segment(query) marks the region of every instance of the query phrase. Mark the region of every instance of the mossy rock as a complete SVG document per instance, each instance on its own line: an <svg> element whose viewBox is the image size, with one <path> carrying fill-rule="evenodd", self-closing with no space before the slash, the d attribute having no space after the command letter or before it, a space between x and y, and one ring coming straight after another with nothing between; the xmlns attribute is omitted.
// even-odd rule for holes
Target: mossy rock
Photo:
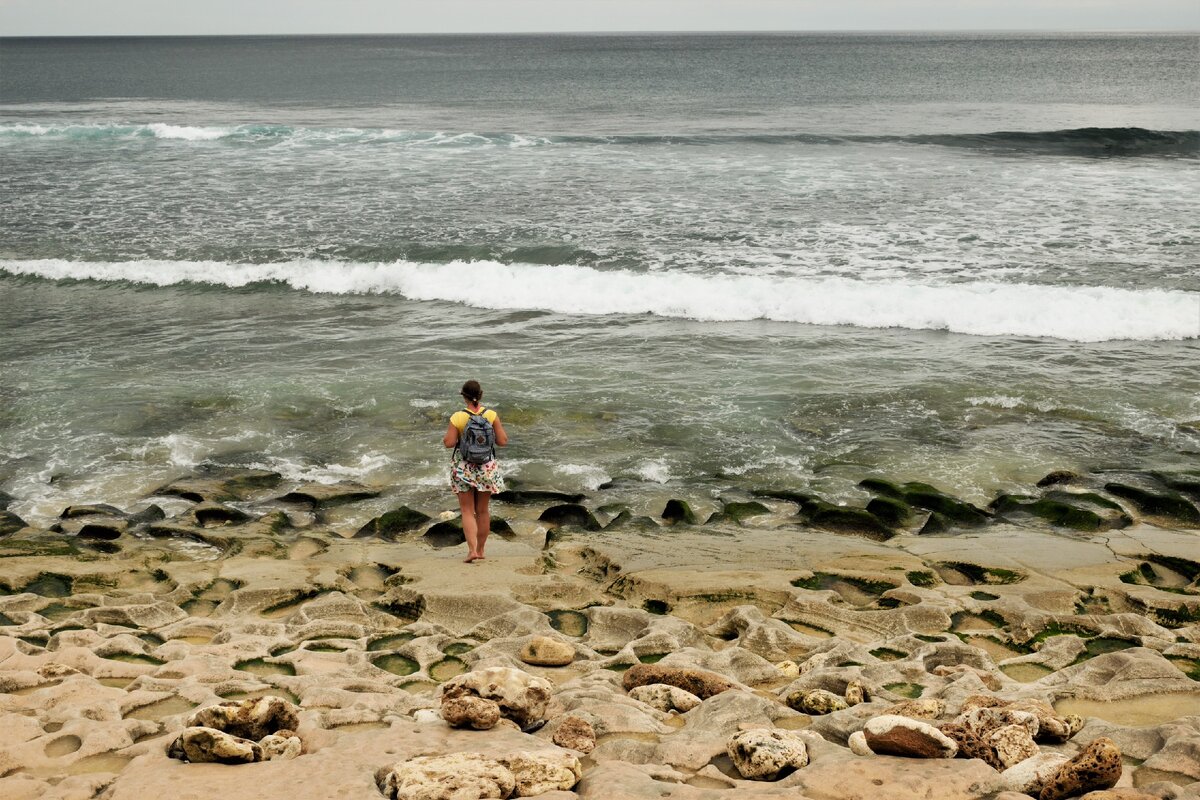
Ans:
<svg viewBox="0 0 1200 800"><path fill-rule="evenodd" d="M582 494L568 493L546 490L507 490L496 494L493 499L503 502L513 504L530 505L548 502L557 503L575 504L580 503L586 496Z"/></svg>
<svg viewBox="0 0 1200 800"><path fill-rule="evenodd" d="M612 518L605 527L605 530L617 530L630 528L644 530L652 530L661 527L657 521L650 517L646 516L635 516L630 510L625 509Z"/></svg>
<svg viewBox="0 0 1200 800"><path fill-rule="evenodd" d="M0 510L7 509L15 499L13 496L4 491L0 491Z"/></svg>
<svg viewBox="0 0 1200 800"><path fill-rule="evenodd" d="M887 526L891 528L899 528L908 524L914 513L912 508L904 502L889 497L874 497L866 504L866 511L874 516Z"/></svg>
<svg viewBox="0 0 1200 800"><path fill-rule="evenodd" d="M1057 527L1064 527L1081 531L1099 531L1111 527L1105 519L1095 512L1078 506L1046 498L1025 502L1015 501L1012 496L1002 496L997 507L1006 513L1017 511L1031 515L1044 520Z"/></svg>
<svg viewBox="0 0 1200 800"><path fill-rule="evenodd" d="M27 523L15 513L5 510L0 510L0 537L7 536L12 534L27 527Z"/></svg>
<svg viewBox="0 0 1200 800"><path fill-rule="evenodd" d="M123 511L113 506L106 504L82 504L69 506L60 513L60 518L65 519L69 519L87 516L109 516L123 519L126 515Z"/></svg>
<svg viewBox="0 0 1200 800"><path fill-rule="evenodd" d="M1056 470L1049 473L1036 483L1036 487L1043 488L1054 485L1059 485L1073 481L1079 477L1076 473L1068 470Z"/></svg>
<svg viewBox="0 0 1200 800"><path fill-rule="evenodd" d="M1189 524L1200 524L1200 510L1182 495L1175 493L1161 493L1148 491L1122 483L1111 482L1105 484L1104 488L1109 493L1128 501L1143 514Z"/></svg>
<svg viewBox="0 0 1200 800"><path fill-rule="evenodd" d="M867 510L836 505L820 500L809 501L802 511L805 521L812 526L836 532L863 536L876 541L886 541L894 537L895 533Z"/></svg>
<svg viewBox="0 0 1200 800"><path fill-rule="evenodd" d="M988 602L998 600L999 596L989 593L981 591L973 591L968 595L973 599L983 602Z"/></svg>
<svg viewBox="0 0 1200 800"><path fill-rule="evenodd" d="M919 531L917 535L928 535L944 533L951 531L953 526L948 518L937 512L931 512Z"/></svg>
<svg viewBox="0 0 1200 800"><path fill-rule="evenodd" d="M908 658L909 654L905 652L885 647L881 647L869 651L872 656L882 661L896 661Z"/></svg>
<svg viewBox="0 0 1200 800"><path fill-rule="evenodd" d="M770 513L770 509L762 503L755 501L747 502L733 502L725 503L721 511L714 514L708 519L707 524L711 524L715 522L731 522L741 524L745 519Z"/></svg>
<svg viewBox="0 0 1200 800"><path fill-rule="evenodd" d="M668 501L661 514L661 518L671 524L684 524L693 525L697 523L697 518L692 508L688 502L677 498L673 498Z"/></svg>
<svg viewBox="0 0 1200 800"><path fill-rule="evenodd" d="M933 571L910 571L906 573L906 578L910 584L917 587L926 588L931 587L940 583L940 579Z"/></svg>
<svg viewBox="0 0 1200 800"><path fill-rule="evenodd" d="M558 505L552 506L544 510L538 519L548 525L556 526L567 525L575 525L589 531L596 531L601 529L602 527L593 514L583 505L576 503L565 503Z"/></svg>
<svg viewBox="0 0 1200 800"><path fill-rule="evenodd" d="M754 489L751 493L755 496L770 499L776 499L794 503L803 508L807 503L821 499L815 495L788 490L768 489Z"/></svg>
<svg viewBox="0 0 1200 800"><path fill-rule="evenodd" d="M400 534L419 528L431 519L428 515L404 505L402 505L371 520L364 525L355 533L353 538L381 538L390 540Z"/></svg>
<svg viewBox="0 0 1200 800"><path fill-rule="evenodd" d="M1019 583L1026 580L1027 576L1019 571L996 567L987 567L967 562L943 562L941 566L951 569L961 574L974 584L982 584L1003 585Z"/></svg>
<svg viewBox="0 0 1200 800"><path fill-rule="evenodd" d="M917 699L923 694L924 688L922 685L913 683L895 683L883 685L885 690L910 699Z"/></svg>
<svg viewBox="0 0 1200 800"><path fill-rule="evenodd" d="M1157 481L1168 488L1200 500L1200 471L1192 472L1176 472L1172 473L1154 472L1150 473Z"/></svg>
<svg viewBox="0 0 1200 800"><path fill-rule="evenodd" d="M911 482L903 485L903 500L909 504L936 512L958 524L973 525L982 525L988 521L988 515L973 505L942 492L929 484Z"/></svg>

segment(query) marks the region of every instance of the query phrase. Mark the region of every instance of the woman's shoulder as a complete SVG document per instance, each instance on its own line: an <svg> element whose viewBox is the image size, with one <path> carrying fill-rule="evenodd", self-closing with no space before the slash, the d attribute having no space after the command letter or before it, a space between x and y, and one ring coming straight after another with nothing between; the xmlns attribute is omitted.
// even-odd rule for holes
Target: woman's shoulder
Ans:
<svg viewBox="0 0 1200 800"><path fill-rule="evenodd" d="M463 410L459 410L452 413L450 417L450 423L456 427L461 429L464 428L469 417L468 413Z"/></svg>
<svg viewBox="0 0 1200 800"><path fill-rule="evenodd" d="M486 420L490 423L494 424L497 420L499 416L497 412L493 409L485 409L484 416Z"/></svg>

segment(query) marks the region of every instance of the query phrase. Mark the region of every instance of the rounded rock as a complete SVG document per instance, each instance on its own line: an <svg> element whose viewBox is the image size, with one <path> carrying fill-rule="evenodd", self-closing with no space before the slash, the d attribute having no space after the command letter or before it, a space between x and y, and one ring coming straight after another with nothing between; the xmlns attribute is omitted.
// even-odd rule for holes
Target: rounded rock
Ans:
<svg viewBox="0 0 1200 800"><path fill-rule="evenodd" d="M736 734L728 741L726 749L729 757L740 774L746 779L768 781L775 780L807 765L809 761L806 744L800 736L790 731L760 728L743 731Z"/></svg>
<svg viewBox="0 0 1200 800"><path fill-rule="evenodd" d="M919 758L952 758L959 752L956 743L932 725L906 717L894 715L885 715L870 719L863 730L867 745L874 753Z"/></svg>
<svg viewBox="0 0 1200 800"><path fill-rule="evenodd" d="M797 711L812 715L826 715L849 707L845 699L829 691L821 689L795 691L788 695L785 702L788 706Z"/></svg>
<svg viewBox="0 0 1200 800"><path fill-rule="evenodd" d="M1063 800L1093 791L1112 788L1119 780L1122 773L1121 752L1115 743L1106 736L1092 741L1080 752L1061 766L1055 774L1046 781L1039 796L1039 800Z"/></svg>
<svg viewBox="0 0 1200 800"><path fill-rule="evenodd" d="M502 716L499 705L494 701L470 695L463 695L442 700L441 717L449 726L457 728L471 728L475 730L487 730L496 726Z"/></svg>
<svg viewBox="0 0 1200 800"><path fill-rule="evenodd" d="M520 660L531 665L556 667L570 664L575 654L574 649L570 644L545 636L536 636L522 647L519 656Z"/></svg>
<svg viewBox="0 0 1200 800"><path fill-rule="evenodd" d="M667 684L650 684L635 687L629 691L629 696L654 708L665 713L676 711L684 714L702 703L701 699L690 692Z"/></svg>
<svg viewBox="0 0 1200 800"><path fill-rule="evenodd" d="M418 757L397 764L377 775L377 783L381 792L391 800L445 800L449 798L509 798L517 785L513 772L499 762L474 753L457 753L451 755Z"/></svg>
<svg viewBox="0 0 1200 800"><path fill-rule="evenodd" d="M553 743L559 746L586 754L591 752L596 747L596 734L592 725L582 718L575 716L568 716L558 726L555 730L552 739Z"/></svg>

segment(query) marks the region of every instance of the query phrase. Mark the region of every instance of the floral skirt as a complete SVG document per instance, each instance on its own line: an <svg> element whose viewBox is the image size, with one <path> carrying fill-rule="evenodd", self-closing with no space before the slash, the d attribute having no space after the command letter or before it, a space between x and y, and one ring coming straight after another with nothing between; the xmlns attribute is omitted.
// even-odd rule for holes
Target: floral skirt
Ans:
<svg viewBox="0 0 1200 800"><path fill-rule="evenodd" d="M461 493L473 490L480 492L497 493L504 490L504 483L496 460L492 460L484 464L474 464L455 459L451 470L450 479L451 487L455 493Z"/></svg>

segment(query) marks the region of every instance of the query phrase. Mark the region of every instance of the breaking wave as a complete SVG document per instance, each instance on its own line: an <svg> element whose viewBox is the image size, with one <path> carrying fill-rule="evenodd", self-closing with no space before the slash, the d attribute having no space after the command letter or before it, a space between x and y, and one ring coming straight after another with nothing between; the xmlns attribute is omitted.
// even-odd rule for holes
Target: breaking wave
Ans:
<svg viewBox="0 0 1200 800"><path fill-rule="evenodd" d="M52 259L0 261L1 272L50 280L86 280L162 286L186 284L222 287L284 286L313 293L350 294L394 294L411 300L452 302L485 309L536 310L573 315L650 315L718 322L761 320L818 325L939 330L973 335L1046 337L1086 342L1114 340L1179 340L1200 338L1200 292L1126 289L1100 286L1059 286L996 282L936 283L904 280L864 281L846 278L791 278L596 269L577 265L506 264L489 261L426 263L404 261L373 263L309 260L262 264L186 261L84 262ZM461 279L469 268L471 281Z"/></svg>

